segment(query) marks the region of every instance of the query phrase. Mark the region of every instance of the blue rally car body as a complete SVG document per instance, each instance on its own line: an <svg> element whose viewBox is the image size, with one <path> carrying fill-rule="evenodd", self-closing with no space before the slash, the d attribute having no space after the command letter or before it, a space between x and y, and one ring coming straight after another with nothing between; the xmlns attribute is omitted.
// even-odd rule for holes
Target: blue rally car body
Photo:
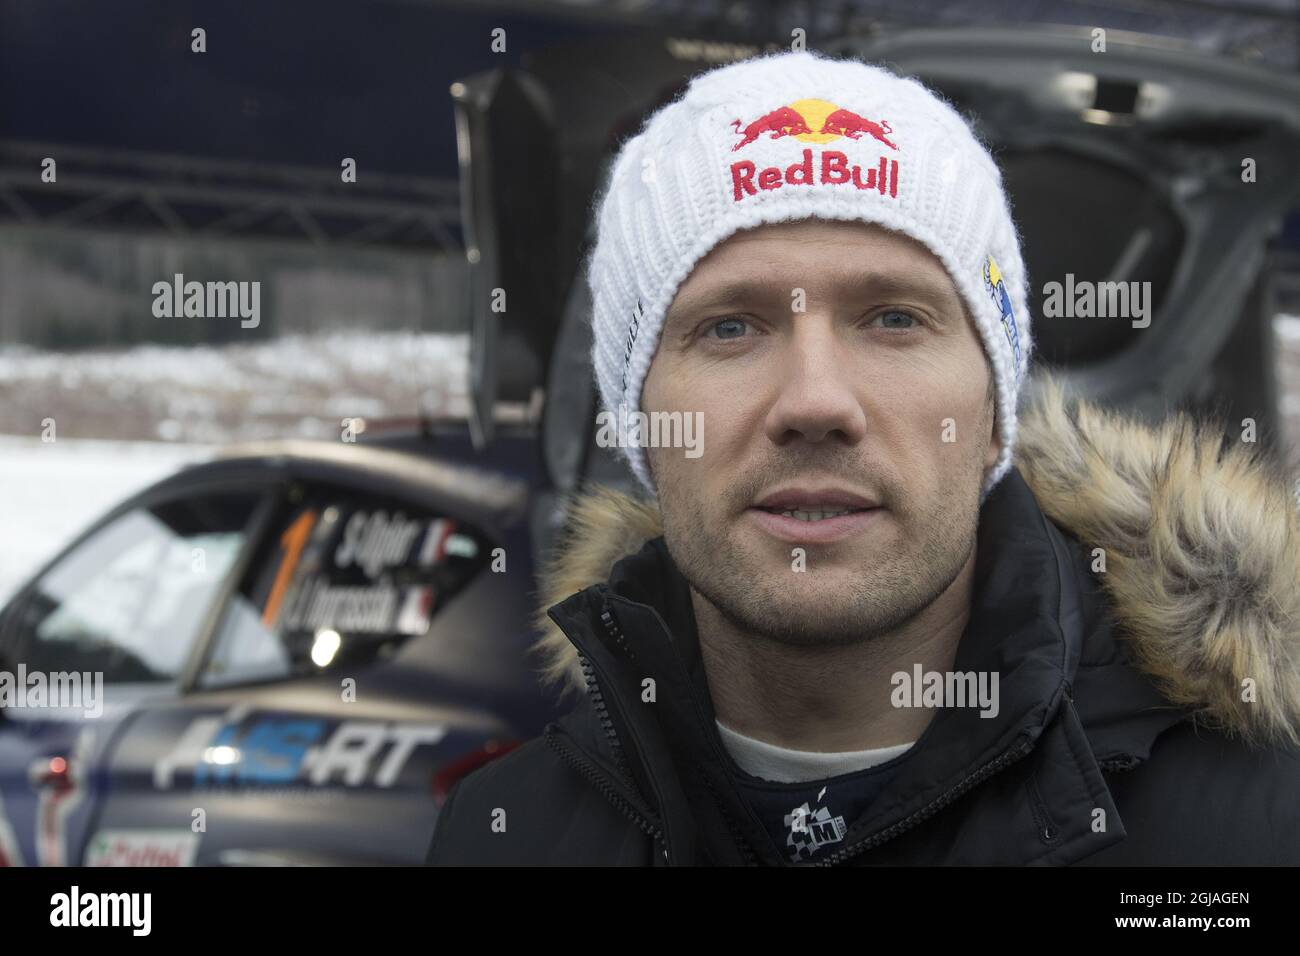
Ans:
<svg viewBox="0 0 1300 956"><path fill-rule="evenodd" d="M558 704L540 689L529 651L537 526L547 499L535 438L502 433L485 454L475 454L462 427L360 443L280 442L242 448L180 472L117 506L31 579L0 612L0 671L8 674L8 697L0 696L0 865L258 865L422 862L445 791L457 777L541 731Z"/></svg>

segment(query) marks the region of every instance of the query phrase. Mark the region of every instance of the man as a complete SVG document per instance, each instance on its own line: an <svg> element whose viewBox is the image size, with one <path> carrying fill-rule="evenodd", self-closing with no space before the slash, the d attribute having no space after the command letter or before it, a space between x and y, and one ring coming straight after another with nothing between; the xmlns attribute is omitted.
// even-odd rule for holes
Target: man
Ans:
<svg viewBox="0 0 1300 956"><path fill-rule="evenodd" d="M1256 458L1183 418L1149 429L1068 400L1050 380L1023 422L1017 414L1032 347L1024 265L997 168L957 113L918 84L862 64L789 53L731 65L701 76L620 150L602 201L589 275L594 305L593 361L606 410L633 424L621 446L648 499L596 490L573 504L568 543L547 580L549 674L582 687L574 711L535 740L465 778L446 800L429 862L491 864L1300 864L1300 525L1289 488ZM697 452L650 439L654 417L703 425Z"/></svg>

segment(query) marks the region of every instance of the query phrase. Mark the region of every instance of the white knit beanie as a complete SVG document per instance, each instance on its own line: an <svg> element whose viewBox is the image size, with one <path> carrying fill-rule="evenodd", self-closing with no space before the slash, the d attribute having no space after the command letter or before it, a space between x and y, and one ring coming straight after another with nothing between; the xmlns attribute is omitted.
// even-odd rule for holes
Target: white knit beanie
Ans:
<svg viewBox="0 0 1300 956"><path fill-rule="evenodd" d="M656 350L666 311L699 259L732 234L759 225L814 217L875 223L919 240L943 263L974 318L995 380L1001 451L981 490L981 502L1010 468L1017 431L1017 403L1032 349L1025 269L998 168L962 118L949 105L917 82L864 63L800 52L769 55L730 64L695 77L680 98L658 110L616 156L599 206L596 241L586 275L593 298L593 365L605 410L622 422L639 410L643 383ZM635 423L629 439L619 444L638 480L653 497L655 493Z"/></svg>

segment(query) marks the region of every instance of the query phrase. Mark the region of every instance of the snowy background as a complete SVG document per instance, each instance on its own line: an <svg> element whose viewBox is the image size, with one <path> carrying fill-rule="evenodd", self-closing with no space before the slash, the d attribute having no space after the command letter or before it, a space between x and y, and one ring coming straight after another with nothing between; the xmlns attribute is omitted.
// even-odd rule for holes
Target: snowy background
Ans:
<svg viewBox="0 0 1300 956"><path fill-rule="evenodd" d="M1300 476L1300 316L1281 315L1276 318L1274 326L1277 339L1277 362L1278 384L1283 425L1289 449L1288 462L1294 475Z"/></svg>
<svg viewBox="0 0 1300 956"><path fill-rule="evenodd" d="M0 349L0 433L39 436L42 420L54 417L59 441L68 438L214 443L272 438L338 438L342 418L413 415L417 412L466 415L468 336L403 332L369 332L312 336L287 336L256 344L212 346L140 346L119 350L60 352L15 348Z"/></svg>

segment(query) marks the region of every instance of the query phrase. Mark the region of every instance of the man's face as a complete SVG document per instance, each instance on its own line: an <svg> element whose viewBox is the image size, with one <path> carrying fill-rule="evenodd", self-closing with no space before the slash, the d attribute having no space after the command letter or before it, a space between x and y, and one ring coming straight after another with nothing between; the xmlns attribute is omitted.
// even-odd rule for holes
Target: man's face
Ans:
<svg viewBox="0 0 1300 956"><path fill-rule="evenodd" d="M703 453L694 459L675 448L647 448L670 553L692 587L741 630L798 645L850 644L895 629L932 602L953 582L974 548L981 481L998 455L990 374L979 338L944 267L923 245L896 233L862 223L809 220L764 226L735 235L703 258L676 294L644 386L642 411L702 413Z"/></svg>

